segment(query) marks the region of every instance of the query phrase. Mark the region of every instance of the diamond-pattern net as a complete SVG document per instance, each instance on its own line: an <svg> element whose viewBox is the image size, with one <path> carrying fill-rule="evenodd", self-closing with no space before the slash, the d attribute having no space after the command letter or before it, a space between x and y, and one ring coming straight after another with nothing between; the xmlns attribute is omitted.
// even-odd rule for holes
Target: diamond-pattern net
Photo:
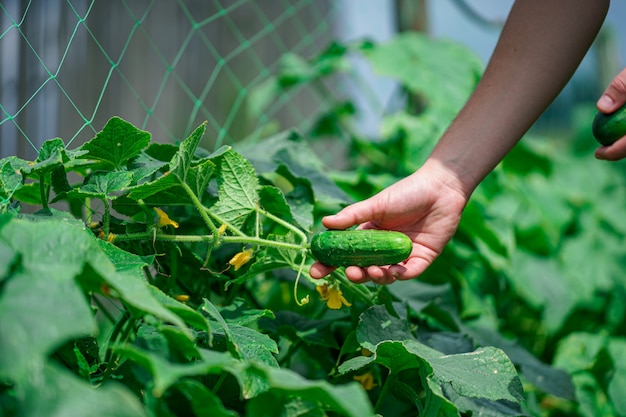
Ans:
<svg viewBox="0 0 626 417"><path fill-rule="evenodd" d="M32 159L44 140L60 136L68 146L76 146L92 137L112 116L117 115L152 133L155 141L174 142L182 139L206 119L209 123L204 145L210 148L232 143L262 130L267 123L280 123L281 128L297 128L311 120L311 116L324 106L323 98L302 88L291 90L260 114L251 114L247 105L250 92L277 69L279 58L289 51L308 58L326 47L333 38L333 1L326 0L1 0L0 5L0 157L15 155Z"/></svg>

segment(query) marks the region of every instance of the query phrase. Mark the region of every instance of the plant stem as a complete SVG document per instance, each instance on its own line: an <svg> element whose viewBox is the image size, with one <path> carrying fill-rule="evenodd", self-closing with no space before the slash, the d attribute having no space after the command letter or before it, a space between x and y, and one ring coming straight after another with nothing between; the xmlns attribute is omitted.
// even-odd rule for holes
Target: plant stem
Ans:
<svg viewBox="0 0 626 417"><path fill-rule="evenodd" d="M226 226L231 232L240 236L247 236L240 229L235 226L221 218L221 217L215 214L209 209L207 207L203 206L204 211L215 220L219 223Z"/></svg>
<svg viewBox="0 0 626 417"><path fill-rule="evenodd" d="M204 222L212 233L212 244L208 247L203 266L204 268L208 265L213 248L218 245L220 236L218 230L210 218L205 210L206 208L185 181L179 177L179 181L182 187L191 199L193 204L202 218Z"/></svg>
<svg viewBox="0 0 626 417"><path fill-rule="evenodd" d="M304 245L308 240L308 239L305 233L297 227L265 210L257 207L257 211L266 217L292 231L302 239Z"/></svg>
<svg viewBox="0 0 626 417"><path fill-rule="evenodd" d="M214 235L174 235L162 233L157 233L156 235L152 232L141 232L139 233L121 234L115 236L115 242L119 242L145 239L184 243L209 242L214 241ZM244 235L242 236L222 236L220 240L224 243L245 243L273 247L281 249L296 250L300 251L307 248L304 245L278 241Z"/></svg>
<svg viewBox="0 0 626 417"><path fill-rule="evenodd" d="M390 371L382 387L374 407L375 412L379 411L388 392L396 379L396 375Z"/></svg>
<svg viewBox="0 0 626 417"><path fill-rule="evenodd" d="M179 178L179 181L182 187L186 192L192 201L193 204L196 208L205 223L212 233L214 242L216 245L219 238L218 231L216 227L209 217L205 210L205 207L192 190L183 180Z"/></svg>
<svg viewBox="0 0 626 417"><path fill-rule="evenodd" d="M48 194L47 196L45 181L44 174L40 174L39 179L40 196L43 209L47 209L49 208L48 201Z"/></svg>
<svg viewBox="0 0 626 417"><path fill-rule="evenodd" d="M105 196L102 199L104 206L104 213L102 222L103 224L104 237L106 240L109 236L110 228L110 207L107 200Z"/></svg>
<svg viewBox="0 0 626 417"><path fill-rule="evenodd" d="M347 290L363 302L369 306L373 306L375 303L373 294L369 291L365 285L361 284L356 284L348 280L344 273L336 269L331 274L332 277L337 280L341 283L342 288Z"/></svg>

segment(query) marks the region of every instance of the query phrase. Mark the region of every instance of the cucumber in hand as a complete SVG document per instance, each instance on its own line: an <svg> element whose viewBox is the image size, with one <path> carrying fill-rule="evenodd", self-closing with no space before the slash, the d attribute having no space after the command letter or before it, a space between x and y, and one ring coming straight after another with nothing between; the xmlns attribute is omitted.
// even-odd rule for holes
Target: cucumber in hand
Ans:
<svg viewBox="0 0 626 417"><path fill-rule="evenodd" d="M603 145L606 146L610 145L625 135L626 135L626 105L624 105L614 112L609 114L598 112L595 117L592 124L592 131L593 135L598 142Z"/></svg>
<svg viewBox="0 0 626 417"><path fill-rule="evenodd" d="M375 265L389 265L401 262L408 258L412 250L412 241L406 234L395 231L366 229L362 230L331 230L320 233L314 236L311 242L311 254L321 263L328 266L358 266L363 267Z"/></svg>

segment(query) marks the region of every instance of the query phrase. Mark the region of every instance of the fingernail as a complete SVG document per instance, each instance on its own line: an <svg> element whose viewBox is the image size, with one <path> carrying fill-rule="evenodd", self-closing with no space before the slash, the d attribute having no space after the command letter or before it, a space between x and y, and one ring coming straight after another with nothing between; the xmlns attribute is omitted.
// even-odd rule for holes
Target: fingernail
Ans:
<svg viewBox="0 0 626 417"><path fill-rule="evenodd" d="M602 95L598 101L598 106L603 107L609 108L613 106L614 104L614 100L609 96L605 94L606 95Z"/></svg>

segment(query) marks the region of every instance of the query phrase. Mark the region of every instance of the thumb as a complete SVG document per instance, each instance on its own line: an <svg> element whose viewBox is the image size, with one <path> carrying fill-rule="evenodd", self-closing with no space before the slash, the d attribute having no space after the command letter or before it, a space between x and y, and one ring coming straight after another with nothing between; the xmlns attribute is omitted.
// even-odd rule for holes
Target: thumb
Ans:
<svg viewBox="0 0 626 417"><path fill-rule="evenodd" d="M611 113L618 109L622 105L626 102L626 69L624 69L613 79L600 98L597 102L597 106L600 111L604 113Z"/></svg>

